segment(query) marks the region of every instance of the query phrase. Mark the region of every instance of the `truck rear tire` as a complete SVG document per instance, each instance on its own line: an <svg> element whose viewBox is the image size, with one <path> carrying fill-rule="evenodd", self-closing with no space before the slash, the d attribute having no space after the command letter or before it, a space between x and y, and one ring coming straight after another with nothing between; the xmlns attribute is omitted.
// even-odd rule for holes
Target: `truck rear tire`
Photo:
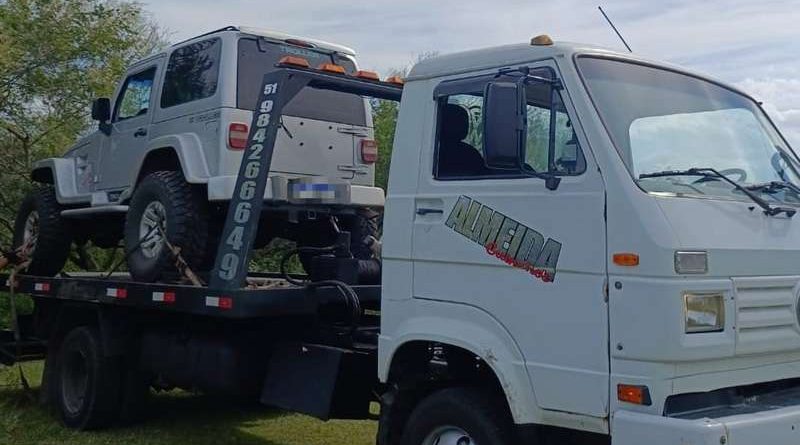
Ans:
<svg viewBox="0 0 800 445"><path fill-rule="evenodd" d="M449 388L435 392L421 401L413 411L404 429L401 445L512 445L512 422L506 408L494 395L476 388Z"/></svg>
<svg viewBox="0 0 800 445"><path fill-rule="evenodd" d="M67 427L82 430L98 429L108 425L117 419L121 401L121 384L122 372L120 358L103 357L100 334L96 328L82 326L73 329L65 337L59 348L54 381L49 382L53 391L52 401L57 407L63 422Z"/></svg>
<svg viewBox="0 0 800 445"><path fill-rule="evenodd" d="M72 238L66 222L62 219L60 214L62 207L57 203L55 189L51 186L44 186L30 193L23 201L19 209L15 222L13 240L13 245L15 249L29 243L27 250L28 258L31 261L27 269L27 273L32 275L53 276L60 272L68 259L72 242Z"/></svg>
<svg viewBox="0 0 800 445"><path fill-rule="evenodd" d="M171 251L166 245L162 232L173 246L180 248L181 256L196 273L208 267L209 218L207 201L186 181L180 172L172 171L157 171L146 176L138 185L133 195L126 218L124 233L126 254L128 255L128 268L133 278L138 281L151 282L176 277L175 260Z"/></svg>

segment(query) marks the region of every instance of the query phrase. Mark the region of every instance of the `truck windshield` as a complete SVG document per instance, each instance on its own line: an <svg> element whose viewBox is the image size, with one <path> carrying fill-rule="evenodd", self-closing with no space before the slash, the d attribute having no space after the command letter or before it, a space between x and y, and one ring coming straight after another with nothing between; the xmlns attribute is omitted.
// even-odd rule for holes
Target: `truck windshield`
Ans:
<svg viewBox="0 0 800 445"><path fill-rule="evenodd" d="M800 204L798 160L754 101L740 93L702 79L664 69L604 58L580 57L578 66L597 109L627 167L640 187L646 191L679 195L700 195L745 200L741 190L724 181L688 175L668 175L663 173L694 168L713 168L738 183L770 200Z"/></svg>
<svg viewBox="0 0 800 445"><path fill-rule="evenodd" d="M252 37L239 39L238 50L237 94L237 108L251 110L255 108L264 74L272 70L282 57L289 55L304 57L313 68L322 63L336 63L343 66L350 75L355 71L355 64L349 58L336 54L326 53L285 44L274 43ZM311 88L305 88L284 108L283 115L361 126L366 125L366 109L365 100L357 95Z"/></svg>

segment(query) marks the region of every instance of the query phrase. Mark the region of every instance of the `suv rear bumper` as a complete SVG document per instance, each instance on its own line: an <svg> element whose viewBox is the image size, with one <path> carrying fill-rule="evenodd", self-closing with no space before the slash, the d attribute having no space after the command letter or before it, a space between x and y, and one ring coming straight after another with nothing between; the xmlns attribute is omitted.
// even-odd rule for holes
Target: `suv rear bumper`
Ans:
<svg viewBox="0 0 800 445"><path fill-rule="evenodd" d="M800 443L800 405L782 408L716 418L706 418L689 420L621 410L616 412L612 421L612 445L681 445L685 444L700 445L793 445Z"/></svg>
<svg viewBox="0 0 800 445"><path fill-rule="evenodd" d="M383 207L385 203L385 198L383 189L376 187L362 186L345 183L329 183L335 186L345 188L347 192L342 195L346 197L344 201L331 202L331 204L339 205L365 207ZM231 199L236 181L236 176L218 176L209 178L207 185L208 189L208 200L213 201L226 201ZM264 195L264 200L273 201L289 201L289 189L288 185L290 178L278 175L271 175L268 180ZM325 179L317 178L310 178L317 184L326 183ZM303 204L295 200L292 204ZM320 204L318 201L313 204Z"/></svg>

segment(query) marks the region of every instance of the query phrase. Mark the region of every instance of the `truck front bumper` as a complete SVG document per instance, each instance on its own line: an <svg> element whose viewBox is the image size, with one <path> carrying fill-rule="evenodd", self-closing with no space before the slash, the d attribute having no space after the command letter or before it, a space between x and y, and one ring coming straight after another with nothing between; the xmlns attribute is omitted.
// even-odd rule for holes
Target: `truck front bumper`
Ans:
<svg viewBox="0 0 800 445"><path fill-rule="evenodd" d="M783 408L746 413L717 418L706 418L689 420L621 410L616 412L613 418L611 427L612 437L612 445L786 445L800 445L800 405Z"/></svg>

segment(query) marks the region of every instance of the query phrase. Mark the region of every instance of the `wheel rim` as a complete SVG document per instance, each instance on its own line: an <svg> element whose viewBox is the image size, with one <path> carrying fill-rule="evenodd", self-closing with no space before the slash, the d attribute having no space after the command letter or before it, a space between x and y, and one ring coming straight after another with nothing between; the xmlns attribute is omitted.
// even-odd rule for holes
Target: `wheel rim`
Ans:
<svg viewBox="0 0 800 445"><path fill-rule="evenodd" d="M140 221L139 236L140 248L145 257L149 258L153 258L159 255L165 242L163 234L166 233L166 211L164 205L158 201L153 201L146 206Z"/></svg>
<svg viewBox="0 0 800 445"><path fill-rule="evenodd" d="M444 426L439 428L438 428L429 434L422 443L422 445L477 445L477 442L473 441L467 432L458 427L452 426Z"/></svg>
<svg viewBox="0 0 800 445"><path fill-rule="evenodd" d="M23 232L22 244L28 252L32 252L35 248L39 232L39 217L38 212L34 210L29 213L26 219Z"/></svg>
<svg viewBox="0 0 800 445"><path fill-rule="evenodd" d="M86 394L88 388L89 378L87 362L85 355L78 351L71 351L64 359L62 365L63 369L61 375L63 404L69 414L73 415L79 413L83 406Z"/></svg>

